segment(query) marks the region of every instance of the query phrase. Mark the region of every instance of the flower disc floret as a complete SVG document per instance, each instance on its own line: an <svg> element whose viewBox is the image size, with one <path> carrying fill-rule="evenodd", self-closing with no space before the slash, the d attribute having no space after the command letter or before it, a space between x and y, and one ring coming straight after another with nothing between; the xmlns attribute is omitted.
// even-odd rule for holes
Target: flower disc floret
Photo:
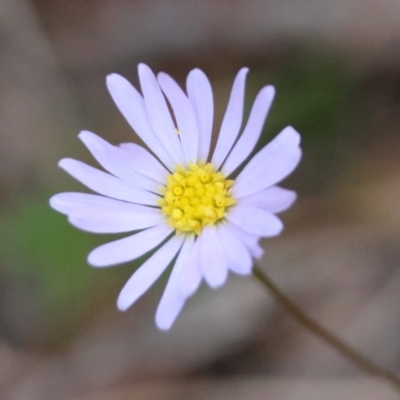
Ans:
<svg viewBox="0 0 400 400"><path fill-rule="evenodd" d="M210 226L222 221L225 217L229 207L237 202L230 195L230 189L234 182L233 180L227 180L221 172L215 172L212 163L201 163L199 164L191 163L187 169L181 166L177 167L175 172L169 175L167 179L167 186L163 189L164 197L158 201L163 213L168 218L168 222L171 227L176 229L178 233L194 233L199 235L204 226Z"/></svg>

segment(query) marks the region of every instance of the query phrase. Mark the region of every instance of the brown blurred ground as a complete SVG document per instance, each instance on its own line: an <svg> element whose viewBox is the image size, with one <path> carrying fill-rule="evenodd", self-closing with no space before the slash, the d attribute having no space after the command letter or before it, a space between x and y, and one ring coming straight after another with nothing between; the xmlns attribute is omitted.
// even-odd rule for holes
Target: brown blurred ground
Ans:
<svg viewBox="0 0 400 400"><path fill-rule="evenodd" d="M136 82L136 64L144 60L156 70L165 69L182 82L189 69L199 65L211 77L218 106L217 117L222 116L233 74L243 64L253 68L249 80L249 93L275 79L279 97L269 123L268 139L285 124L294 123L304 136L304 161L285 186L297 189L300 201L283 217L287 229L281 237L263 243L267 253L259 265L313 316L379 363L400 371L400 247L400 2L386 0L381 2L308 0L300 1L218 1L201 3L192 1L5 1L0 4L0 172L0 275L0 399L10 400L198 399L372 399L395 399L397 394L381 382L363 375L290 319L254 280L232 277L224 288L215 292L205 288L189 302L174 328L168 333L157 332L152 318L163 286L161 282L126 314L117 313L114 304L119 288L133 266L90 272L85 264L85 255L94 244L86 235L60 229L68 223L47 210L47 197L52 193L80 188L55 168L58 159L67 156L90 160L75 137L80 129L89 128L116 144L134 138L108 97L103 76L116 70ZM68 258L78 242L84 242L73 260ZM325 84L328 97L338 96L332 104L324 98ZM334 106L333 117L325 109ZM337 91L329 82L339 82Z"/></svg>

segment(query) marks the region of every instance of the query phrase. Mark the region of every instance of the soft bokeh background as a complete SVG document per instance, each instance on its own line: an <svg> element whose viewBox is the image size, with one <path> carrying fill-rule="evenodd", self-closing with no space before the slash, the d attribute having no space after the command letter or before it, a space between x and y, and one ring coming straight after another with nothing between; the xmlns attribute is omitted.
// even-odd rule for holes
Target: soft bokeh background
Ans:
<svg viewBox="0 0 400 400"><path fill-rule="evenodd" d="M91 248L110 239L77 231L47 205L49 196L59 191L82 190L80 186L55 166L61 157L73 157L93 163L76 136L80 130L88 128L116 144L137 139L111 101L103 80L109 72L118 72L137 84L136 65L146 61L155 71L166 70L182 84L191 68L200 67L208 74L214 89L217 129L227 101L233 77L241 66L250 66L247 95L247 110L260 87L273 83L278 93L261 139L264 144L289 123L302 132L304 158L299 168L283 185L298 191L300 200L283 217L287 229L282 236L262 243L267 252L259 265L309 313L380 364L400 371L400 2L396 0L218 0L210 1L180 0L4 0L0 2L0 398L6 400L249 399L396 399L396 394L382 382L366 376L305 331L276 305L255 279L231 277L227 285L217 292L204 287L187 305L173 329L165 334L156 330L153 319L166 276L127 313L118 313L114 302L123 283L136 267L133 263L109 269L93 270L85 262Z"/></svg>

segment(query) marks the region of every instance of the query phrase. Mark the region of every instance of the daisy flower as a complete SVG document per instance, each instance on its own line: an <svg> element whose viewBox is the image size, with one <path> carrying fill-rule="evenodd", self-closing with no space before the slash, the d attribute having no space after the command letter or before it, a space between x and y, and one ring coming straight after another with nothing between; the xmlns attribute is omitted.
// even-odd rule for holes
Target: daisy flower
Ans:
<svg viewBox="0 0 400 400"><path fill-rule="evenodd" d="M125 310L147 291L172 262L173 268L156 313L156 324L162 331L170 328L189 297L194 294L203 280L214 289L224 284L230 271L240 275L249 275L252 271L252 258L261 258L263 251L258 243L259 239L279 235L284 226L276 214L290 207L296 198L295 192L275 186L295 169L301 158L300 135L291 127L286 128L252 158L247 160L259 138L275 92L272 86L263 87L256 97L246 124L241 132L243 116L245 84L248 68L241 69L235 78L214 151L210 151L214 110L212 88L205 74L199 69L192 70L187 77L186 94L168 74L160 73L156 77L148 66L140 63L138 70L141 94L124 78L116 74L107 76L107 86L113 100L127 121L150 150L133 143L124 143L115 147L88 130L78 136L106 172L72 159L62 159L58 165L72 176L97 194L76 193L70 192L57 194L50 199L51 207L67 215L70 223L80 229L95 233L113 233L132 232L129 236L97 247L88 255L88 263L95 267L105 267L132 261L154 250L151 254L126 283L119 295L117 305L120 310ZM242 171L233 180L234 172L244 164Z"/></svg>

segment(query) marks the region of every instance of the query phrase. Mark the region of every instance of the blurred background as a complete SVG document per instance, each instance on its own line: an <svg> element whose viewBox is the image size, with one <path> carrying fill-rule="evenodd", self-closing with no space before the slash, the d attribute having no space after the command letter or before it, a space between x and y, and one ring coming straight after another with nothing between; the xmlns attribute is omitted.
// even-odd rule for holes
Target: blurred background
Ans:
<svg viewBox="0 0 400 400"><path fill-rule="evenodd" d="M247 399L291 400L336 399L396 399L396 393L380 381L366 376L304 330L281 309L254 279L231 276L228 284L216 292L204 287L187 304L175 326L167 333L157 331L154 322L155 310L166 281L165 276L130 310L121 314L114 305L121 286L137 266L133 263L109 269L93 270L85 262L89 250L111 238L77 231L47 205L49 196L60 191L85 190L56 166L59 158L72 157L94 164L76 136L83 129L90 129L114 144L138 140L105 91L105 75L118 72L137 85L137 63L146 62L156 71L167 71L183 85L187 73L196 66L204 70L212 82L216 107L215 133L219 127L235 73L243 66L251 67L246 97L247 111L260 87L272 83L278 92L259 145L265 144L289 123L302 133L304 157L299 169L282 185L297 191L300 197L294 207L282 216L286 227L284 235L262 243L266 253L259 265L307 312L380 364L400 371L400 2L396 0L365 1L361 0L130 0L1 0L0 5L0 399L10 400Z"/></svg>

